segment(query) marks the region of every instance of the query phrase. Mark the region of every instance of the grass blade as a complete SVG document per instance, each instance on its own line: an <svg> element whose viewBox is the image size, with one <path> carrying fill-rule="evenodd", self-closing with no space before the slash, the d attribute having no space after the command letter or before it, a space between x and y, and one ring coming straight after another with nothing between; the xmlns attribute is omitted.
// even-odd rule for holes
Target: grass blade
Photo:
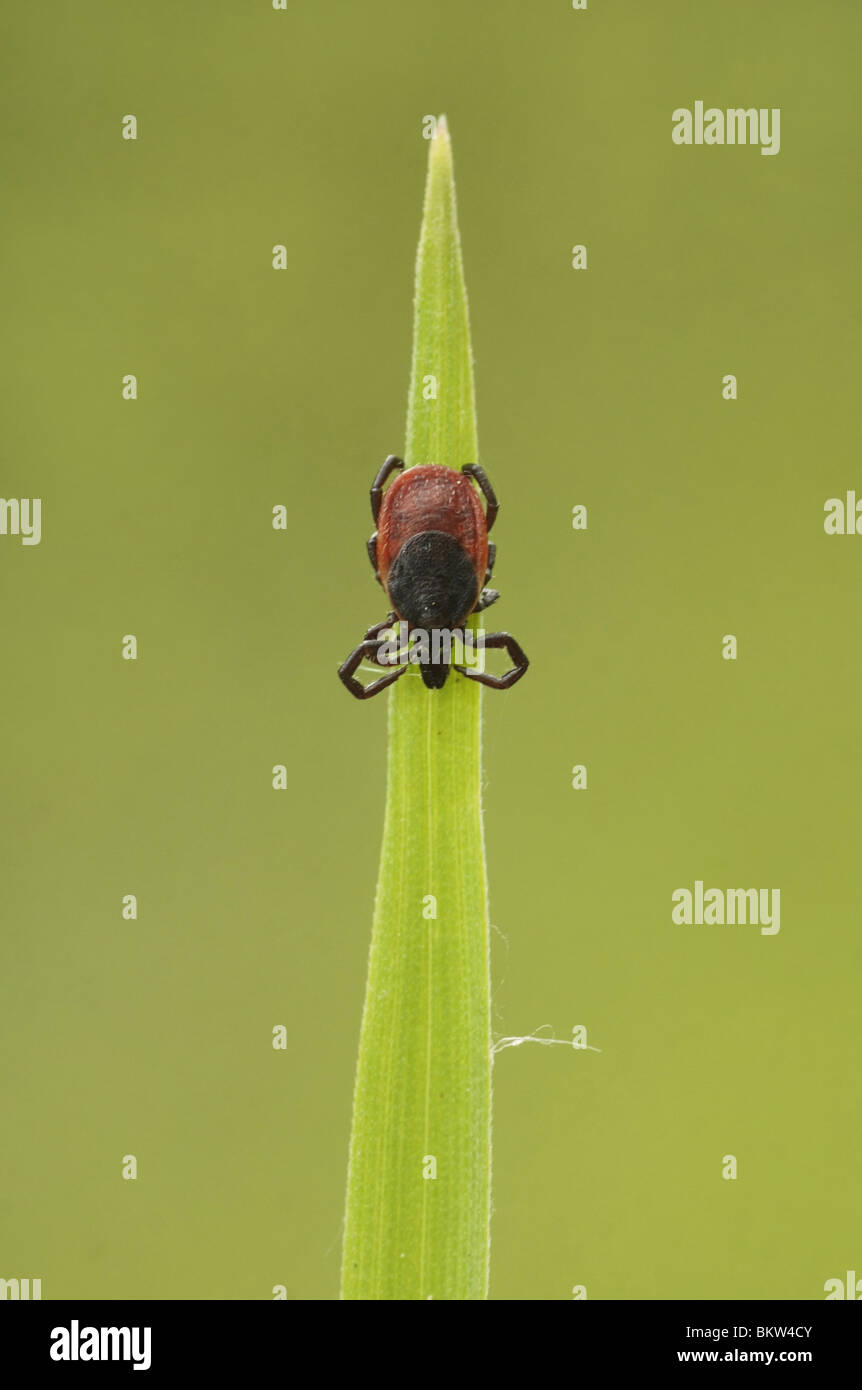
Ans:
<svg viewBox="0 0 862 1390"><path fill-rule="evenodd" d="M354 1100L341 1291L344 1299L479 1299L487 1297L490 1194L491 1079L487 893L480 797L480 686L453 673L442 691L427 691L417 671L411 671L390 690L386 815ZM469 324L456 212L451 145L445 118L440 118L431 145L416 277L414 334L405 455L406 464L434 463L457 468L478 458Z"/></svg>

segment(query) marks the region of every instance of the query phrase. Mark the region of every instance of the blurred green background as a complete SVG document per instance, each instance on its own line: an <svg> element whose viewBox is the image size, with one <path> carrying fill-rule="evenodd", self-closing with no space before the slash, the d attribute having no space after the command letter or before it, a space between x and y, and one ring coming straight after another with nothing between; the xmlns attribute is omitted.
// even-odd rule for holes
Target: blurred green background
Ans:
<svg viewBox="0 0 862 1390"><path fill-rule="evenodd" d="M565 1299L582 1283L591 1298L812 1298L860 1262L859 605L862 539L824 536L823 501L862 484L858 463L858 74L862 13L852 0L626 4L412 2L221 0L140 5L8 5L2 20L4 354L3 496L43 498L43 543L0 537L3 643L0 1277L42 1277L44 1297L191 1298L336 1298L351 1098L383 807L387 699L360 706L338 684L334 668L384 610L365 555L369 484L382 457L403 447L414 261L427 154L422 117L445 110L452 130L476 362L481 458L500 494L498 619L524 643L533 667L515 692L485 697L486 809L497 1035L586 1024L595 1053L525 1045L496 1059L492 1298ZM781 153L673 145L671 111L705 104L782 108ZM781 888L782 931L672 925L671 892L699 878L709 886ZM721 400L723 374L738 375L739 400ZM589 790L571 790L573 764L588 765ZM571 530L574 504L589 506L587 533ZM589 270L571 269L573 244L588 245ZM138 637L138 662L120 660L125 633ZM121 399L124 374L138 375L139 400ZM721 1180L724 1154L738 1156L739 1180ZM739 660L720 659L727 632L738 636ZM273 244L287 245L288 270L271 269ZM138 1157L138 1181L120 1178L126 1153ZM120 139L127 113L138 117L138 141ZM138 921L120 915L126 893L138 895ZM270 527L277 503L288 506L287 532ZM270 787L275 763L287 765L287 790ZM272 1050L274 1025L287 1026L287 1051Z"/></svg>

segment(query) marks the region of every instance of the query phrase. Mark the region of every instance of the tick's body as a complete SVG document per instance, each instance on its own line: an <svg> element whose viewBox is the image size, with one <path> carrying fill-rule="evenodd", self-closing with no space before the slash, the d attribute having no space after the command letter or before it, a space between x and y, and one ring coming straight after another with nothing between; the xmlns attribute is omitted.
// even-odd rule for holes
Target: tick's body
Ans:
<svg viewBox="0 0 862 1390"><path fill-rule="evenodd" d="M385 492L379 511L376 538L376 565L378 576L391 601L395 614L413 626L427 628L459 626L476 606L488 565L488 529L478 494L466 475L437 465L419 466L400 475Z"/></svg>
<svg viewBox="0 0 862 1390"><path fill-rule="evenodd" d="M460 472L438 465L419 466L405 471L383 492L390 473L405 468L401 459L391 455L380 469L371 491L372 510L377 529L368 542L368 551L375 573L392 605L389 617L368 630L366 638L339 669L339 676L357 698L369 698L405 673L407 665L363 688L354 674L364 656L383 666L377 655L382 639L377 635L398 620L407 623L408 630L421 629L427 632L458 629L472 613L480 611L498 599L498 592L484 587L494 565L495 548L487 539L499 505L483 469L468 463ZM506 632L486 635L484 647L505 647L516 665L501 678L456 667L466 676L497 688L507 688L523 675L529 663L517 643ZM449 673L448 663L425 661L419 665L423 680L430 689L442 688ZM475 478L487 501L485 511L470 478Z"/></svg>

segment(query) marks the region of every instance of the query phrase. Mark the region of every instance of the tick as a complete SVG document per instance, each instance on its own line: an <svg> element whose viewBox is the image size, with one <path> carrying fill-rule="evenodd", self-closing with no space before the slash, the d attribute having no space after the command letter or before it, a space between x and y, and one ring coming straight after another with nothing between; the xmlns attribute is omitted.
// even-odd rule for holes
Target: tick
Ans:
<svg viewBox="0 0 862 1390"><path fill-rule="evenodd" d="M397 622L406 623L408 635L420 629L429 635L459 629L470 615L484 610L499 598L498 591L485 587L493 570L496 548L487 538L500 506L484 470L478 464L466 464L460 471L439 465L421 465L406 470L402 459L389 455L376 476L369 496L376 529L367 544L369 560L392 608L387 618L367 629L365 637L339 668L338 675L358 700L373 697L406 673L407 663L364 686L354 675L364 658L383 668L393 663L381 658L382 634ZM495 689L508 689L526 673L529 662L517 641L505 631L486 634L484 648L505 650L514 665L501 676L454 666L463 676ZM444 687L451 666L447 660L434 659L430 645L418 663L425 686L432 690ZM484 511L474 481L486 500ZM387 481L396 471L400 475L386 488Z"/></svg>

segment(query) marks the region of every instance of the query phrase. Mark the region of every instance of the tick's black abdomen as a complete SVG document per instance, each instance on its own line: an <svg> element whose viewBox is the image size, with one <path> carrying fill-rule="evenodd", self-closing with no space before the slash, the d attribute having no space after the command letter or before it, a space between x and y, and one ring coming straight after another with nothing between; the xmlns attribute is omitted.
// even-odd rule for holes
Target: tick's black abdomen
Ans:
<svg viewBox="0 0 862 1390"><path fill-rule="evenodd" d="M477 600L480 579L466 551L456 538L442 531L424 531L414 535L404 543L392 563L387 580L387 589L396 612L412 626L425 629L457 627L473 609Z"/></svg>

